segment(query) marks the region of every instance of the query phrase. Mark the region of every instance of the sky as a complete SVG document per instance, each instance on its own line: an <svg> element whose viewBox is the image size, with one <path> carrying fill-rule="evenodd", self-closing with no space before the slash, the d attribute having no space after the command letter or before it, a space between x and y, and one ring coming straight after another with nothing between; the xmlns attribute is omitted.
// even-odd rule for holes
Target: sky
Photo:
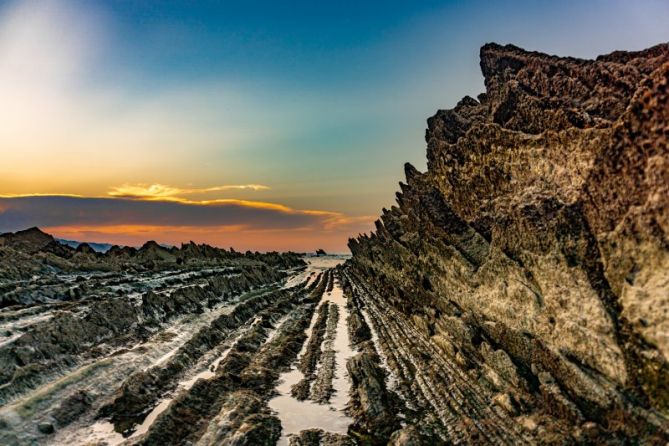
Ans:
<svg viewBox="0 0 669 446"><path fill-rule="evenodd" d="M507 43L552 54L589 58L618 49L639 50L669 40L669 2L663 1L387 1L185 1L95 0L0 1L0 233L38 226L60 238L141 246L148 239L174 245L191 240L236 249L346 252L347 238L369 231L381 208L392 206L405 161L425 169L425 120L439 109L453 107L461 97L484 91L478 63L478 50L485 42Z"/></svg>

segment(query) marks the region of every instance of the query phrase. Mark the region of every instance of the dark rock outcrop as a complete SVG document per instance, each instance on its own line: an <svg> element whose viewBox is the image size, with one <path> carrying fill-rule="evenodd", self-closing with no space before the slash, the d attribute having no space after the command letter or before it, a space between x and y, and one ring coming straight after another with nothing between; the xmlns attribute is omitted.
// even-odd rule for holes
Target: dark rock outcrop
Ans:
<svg viewBox="0 0 669 446"><path fill-rule="evenodd" d="M384 210L374 233L349 241L353 257L347 267L353 276L369 284L410 326L431 340L449 363L475 382L484 382L491 390L490 403L520 425L527 437L542 442L666 442L669 438L669 117L669 45L664 44L639 52L616 52L591 60L557 57L489 43L481 49L481 66L487 90L476 99L465 97L452 110L442 110L428 120L427 143L428 172L421 173L407 163L396 206ZM480 430L496 421L486 419L474 422Z"/></svg>
<svg viewBox="0 0 669 446"><path fill-rule="evenodd" d="M291 436L289 442L290 446L352 446L356 444L353 439L345 435L329 433L319 429L306 429L308 430L301 431L299 435Z"/></svg>
<svg viewBox="0 0 669 446"><path fill-rule="evenodd" d="M154 241L149 241L139 248L113 246L104 253L97 251L88 243L81 243L75 248L60 242L37 228L32 228L14 233L0 234L0 308L16 305L42 303L58 300L79 299L81 295L59 286L57 275L62 274L89 273L133 273L201 269L212 267L234 267L245 266L261 268L288 269L306 267L301 255L292 252L284 253L273 252L263 253L239 253L202 244L198 245L192 242L183 245L179 248L162 246Z"/></svg>
<svg viewBox="0 0 669 446"><path fill-rule="evenodd" d="M11 233L0 234L0 245L29 253L34 253L39 251L53 243L56 240L51 236L43 232L39 228L33 227L28 229Z"/></svg>

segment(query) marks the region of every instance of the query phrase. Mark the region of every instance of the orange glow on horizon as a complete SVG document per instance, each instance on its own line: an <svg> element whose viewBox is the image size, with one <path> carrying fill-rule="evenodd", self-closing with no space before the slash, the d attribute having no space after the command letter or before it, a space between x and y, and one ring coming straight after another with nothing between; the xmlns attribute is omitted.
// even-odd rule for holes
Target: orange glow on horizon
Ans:
<svg viewBox="0 0 669 446"><path fill-rule="evenodd" d="M225 248L232 247L240 251L288 251L311 252L320 247L331 252L348 253L347 242L348 238L357 234L348 227L341 230L320 230L316 228L306 228L299 230L290 229L250 230L240 226L226 226L204 227L177 226L125 225L115 225L113 226L62 226L41 228L46 232L58 238L89 242L107 243L131 246L140 246L150 239L160 243L178 246L189 241ZM360 232L365 232L372 226L368 224L359 226Z"/></svg>

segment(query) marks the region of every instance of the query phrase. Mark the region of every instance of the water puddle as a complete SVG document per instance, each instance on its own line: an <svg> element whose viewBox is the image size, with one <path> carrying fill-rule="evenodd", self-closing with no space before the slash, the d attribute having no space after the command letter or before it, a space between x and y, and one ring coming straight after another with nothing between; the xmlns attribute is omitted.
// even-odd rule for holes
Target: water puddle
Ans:
<svg viewBox="0 0 669 446"><path fill-rule="evenodd" d="M114 425L108 422L100 421L102 422L97 422L90 426L86 431L81 433L81 435L76 435L68 439L71 444L103 444L109 446L117 446L122 444L125 440L122 435L114 430Z"/></svg>
<svg viewBox="0 0 669 446"><path fill-rule="evenodd" d="M167 409L173 400L175 398L171 397L162 400L149 414L142 423L136 430L129 438L135 438L146 433L155 421L159 415ZM106 423L113 427L112 423Z"/></svg>
<svg viewBox="0 0 669 446"><path fill-rule="evenodd" d="M348 391L350 386L350 381L346 367L347 360L355 355L355 351L351 350L347 323L347 319L349 314L346 305L346 300L343 295L343 291L338 281L335 281L335 285L329 299L339 307L339 319L337 327L337 333L334 342L334 349L336 353L335 361L336 365L336 373L333 382L333 386L335 392L331 398L331 402L335 407L343 409L347 404L349 397Z"/></svg>
<svg viewBox="0 0 669 446"><path fill-rule="evenodd" d="M152 364L144 370L146 371L153 367L158 366L168 361L171 357L175 355L181 347L182 346L179 346L169 351L159 358Z"/></svg>
<svg viewBox="0 0 669 446"><path fill-rule="evenodd" d="M333 346L335 352L335 377L333 381L334 393L330 399L330 403L326 405L307 400L299 401L291 395L291 388L305 377L293 364L290 371L281 375L279 384L276 390L280 395L269 401L268 405L277 415L281 421L282 429L282 436L277 444L285 446L289 445L289 437L305 429L318 428L328 432L346 434L349 426L353 421L344 411L349 398L348 391L350 387L350 382L346 367L347 360L355 353L350 347L347 325L348 312L346 306L346 301L339 283L336 280L332 292L324 294L315 311L306 333L311 336L317 317L320 306L329 302L336 304L339 309L339 318ZM305 341L298 358L305 353L309 341Z"/></svg>

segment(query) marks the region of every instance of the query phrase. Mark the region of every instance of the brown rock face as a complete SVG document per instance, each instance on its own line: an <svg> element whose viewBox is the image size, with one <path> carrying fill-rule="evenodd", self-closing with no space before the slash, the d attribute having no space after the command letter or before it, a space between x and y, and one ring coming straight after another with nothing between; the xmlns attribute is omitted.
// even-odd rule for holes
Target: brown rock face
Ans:
<svg viewBox="0 0 669 446"><path fill-rule="evenodd" d="M662 443L669 439L669 83L669 44L664 44L639 52L616 52L590 60L557 57L489 43L481 49L481 66L487 91L476 99L465 97L452 110L442 110L428 120L427 141L428 172L421 173L408 164L396 205L383 212L375 233L351 241L350 271L373 286L391 307L406 315L406 321L435 342L445 358L475 379L485 379L498 391L493 399L531 435L538 435L536 420L551 419L566 426L582 426L567 435L564 429L555 430L556 441L598 441L623 442L632 437Z"/></svg>

